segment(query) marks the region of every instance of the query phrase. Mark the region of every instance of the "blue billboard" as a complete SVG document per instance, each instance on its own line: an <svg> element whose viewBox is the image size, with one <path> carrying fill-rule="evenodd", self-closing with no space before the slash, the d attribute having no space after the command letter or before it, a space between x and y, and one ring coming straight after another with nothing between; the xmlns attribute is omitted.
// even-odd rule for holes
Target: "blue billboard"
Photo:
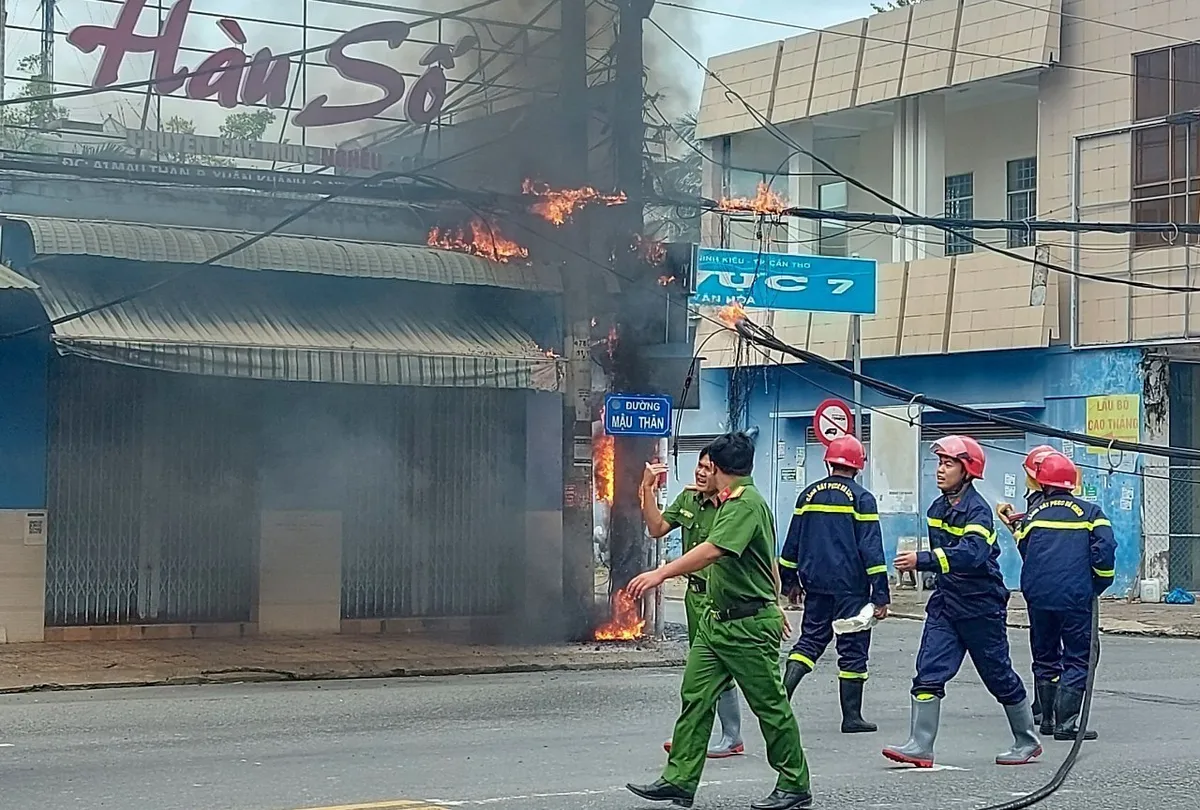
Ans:
<svg viewBox="0 0 1200 810"><path fill-rule="evenodd" d="M877 264L875 260L706 248L697 248L695 267L695 293L691 301L697 305L718 306L734 303L756 308L870 315L876 312Z"/></svg>

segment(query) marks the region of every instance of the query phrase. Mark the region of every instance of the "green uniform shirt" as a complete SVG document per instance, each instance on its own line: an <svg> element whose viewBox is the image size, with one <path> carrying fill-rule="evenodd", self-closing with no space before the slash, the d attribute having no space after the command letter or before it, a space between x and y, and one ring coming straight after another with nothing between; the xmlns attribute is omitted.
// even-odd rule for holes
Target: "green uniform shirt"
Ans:
<svg viewBox="0 0 1200 810"><path fill-rule="evenodd" d="M662 514L663 519L672 527L679 527L681 531L682 551L685 554L707 540L718 510L715 499L693 490L684 490ZM703 570L690 576L704 579L707 572Z"/></svg>
<svg viewBox="0 0 1200 810"><path fill-rule="evenodd" d="M749 477L741 477L718 496L720 503L707 540L725 552L718 560L707 568L707 592L715 610L724 610L751 600L764 600L773 603L777 600L774 572L776 538L774 521L768 504Z"/></svg>

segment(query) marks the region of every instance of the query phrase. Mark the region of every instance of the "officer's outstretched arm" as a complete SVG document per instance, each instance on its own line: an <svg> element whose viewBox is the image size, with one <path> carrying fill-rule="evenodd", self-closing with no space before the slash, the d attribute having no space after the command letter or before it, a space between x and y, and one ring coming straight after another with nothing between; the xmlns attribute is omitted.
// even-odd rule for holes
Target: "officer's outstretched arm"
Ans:
<svg viewBox="0 0 1200 810"><path fill-rule="evenodd" d="M1101 510L1097 510L1097 514L1091 522L1093 527L1090 533L1090 552L1094 589L1097 595L1102 594L1113 583L1115 576L1115 560L1116 542L1111 523Z"/></svg>

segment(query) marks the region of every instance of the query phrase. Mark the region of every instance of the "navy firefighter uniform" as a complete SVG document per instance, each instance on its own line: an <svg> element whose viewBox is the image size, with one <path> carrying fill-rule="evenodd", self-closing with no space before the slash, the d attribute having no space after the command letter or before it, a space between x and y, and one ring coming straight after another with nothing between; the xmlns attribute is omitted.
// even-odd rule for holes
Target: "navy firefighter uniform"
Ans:
<svg viewBox="0 0 1200 810"><path fill-rule="evenodd" d="M1044 496L1040 484L1036 482L1038 468L1047 456L1058 451L1048 445L1039 445L1028 452L1022 465L1026 475L1026 510L1018 515L1011 503L1001 502L996 505L997 514L1008 529L1015 534L1027 516L1041 501ZM1035 723L1043 723L1042 699L1044 692L1035 688L1032 707ZM1050 734L1050 730L1042 733Z"/></svg>
<svg viewBox="0 0 1200 810"><path fill-rule="evenodd" d="M800 638L789 654L784 681L790 699L802 678L809 674L834 638L833 621L857 616L869 603L880 609L890 603L888 571L884 553L876 498L852 477L865 466L865 449L854 436L842 436L830 443L824 458L832 474L804 489L799 495L779 562L784 587L798 583L804 593L804 607ZM870 629L837 635L836 644L843 733L876 732L877 726L862 719L862 695L868 672Z"/></svg>
<svg viewBox="0 0 1200 810"><path fill-rule="evenodd" d="M1073 496L1079 470L1067 456L1055 452L1043 461L1036 476L1045 496L1025 517L1013 533L1024 561L1020 585L1028 606L1035 687L1041 695L1043 709L1042 734L1053 733L1055 740L1075 740L1087 679L1092 636L1093 599L1113 584L1116 542L1111 523L1099 506ZM1089 731L1084 738L1095 739L1096 735Z"/></svg>
<svg viewBox="0 0 1200 810"><path fill-rule="evenodd" d="M1004 708L1015 741L1012 747L995 758L998 765L1025 765L1042 753L1025 688L1011 661L1006 625L1008 594L998 561L1000 553L990 507L971 482L983 477L985 459L981 445L967 436L948 436L933 443L940 465L952 464L960 473L959 483L943 485L939 466L939 486L943 492L926 511L930 550L916 553L915 570L936 573L936 584L927 604L927 613L917 658L912 690L912 715L910 737L906 745L884 748L883 755L891 760L930 768L946 684L955 677L968 653L987 690Z"/></svg>

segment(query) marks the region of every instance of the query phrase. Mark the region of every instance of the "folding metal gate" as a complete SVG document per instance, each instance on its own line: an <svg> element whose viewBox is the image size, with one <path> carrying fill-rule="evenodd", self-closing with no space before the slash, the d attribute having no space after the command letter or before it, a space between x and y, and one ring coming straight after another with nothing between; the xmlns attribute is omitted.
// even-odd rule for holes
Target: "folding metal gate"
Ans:
<svg viewBox="0 0 1200 810"><path fill-rule="evenodd" d="M50 527L47 546L46 623L52 626L168 622L205 622L249 620L254 597L257 545L257 412L246 383L130 369L85 360L61 358L52 362L49 473Z"/></svg>
<svg viewBox="0 0 1200 810"><path fill-rule="evenodd" d="M375 392L355 393L354 421L348 424L359 450L347 481L343 528L342 614L346 618L391 618L411 616L501 615L512 609L523 556L525 464L525 392L482 389L404 388Z"/></svg>

